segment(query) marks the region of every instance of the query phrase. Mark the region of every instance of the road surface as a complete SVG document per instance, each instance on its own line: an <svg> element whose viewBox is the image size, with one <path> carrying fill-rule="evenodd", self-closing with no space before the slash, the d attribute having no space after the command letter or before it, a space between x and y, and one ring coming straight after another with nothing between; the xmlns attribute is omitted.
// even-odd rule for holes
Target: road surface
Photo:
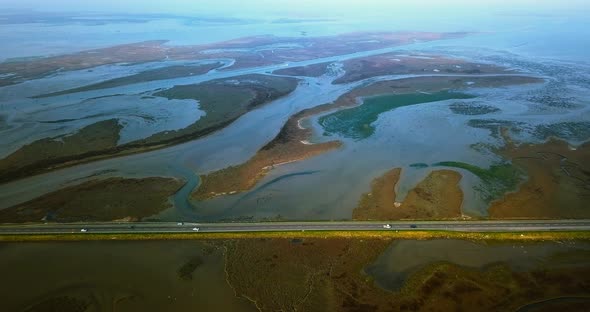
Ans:
<svg viewBox="0 0 590 312"><path fill-rule="evenodd" d="M472 232L516 232L539 231L590 231L590 220L506 220L504 221L398 221L384 222L345 221L307 222L270 222L248 223L173 223L169 222L151 223L140 222L134 223L77 223L61 224L7 225L0 226L0 235L17 234L57 234L80 233L106 233L110 234L131 233L223 233L246 232L276 232L299 231L372 231L379 230L383 231L402 230L408 231L425 230L438 230ZM387 223L391 228L384 227Z"/></svg>

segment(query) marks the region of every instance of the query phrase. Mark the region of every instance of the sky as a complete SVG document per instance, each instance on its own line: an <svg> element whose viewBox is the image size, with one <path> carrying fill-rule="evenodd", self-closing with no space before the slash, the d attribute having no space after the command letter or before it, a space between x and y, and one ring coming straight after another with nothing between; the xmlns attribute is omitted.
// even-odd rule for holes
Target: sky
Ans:
<svg viewBox="0 0 590 312"><path fill-rule="evenodd" d="M484 10L542 12L552 13L566 11L590 11L590 0L449 0L421 0L407 1L383 0L212 0L117 0L0 0L0 8L27 9L34 9L42 11L97 11L123 13L176 13L206 15L217 15L222 13L228 16L262 15L266 14L288 16L343 16L357 14L380 14L408 12L416 13L425 10L443 12L457 10Z"/></svg>

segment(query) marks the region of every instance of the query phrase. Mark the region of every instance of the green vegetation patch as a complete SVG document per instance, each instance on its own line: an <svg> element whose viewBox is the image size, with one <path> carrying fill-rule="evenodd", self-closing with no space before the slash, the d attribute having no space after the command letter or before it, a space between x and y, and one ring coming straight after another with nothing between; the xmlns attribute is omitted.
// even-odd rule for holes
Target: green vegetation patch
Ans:
<svg viewBox="0 0 590 312"><path fill-rule="evenodd" d="M500 128L509 128L511 132L515 133L519 133L526 127L526 123L522 122L504 120L490 119L472 119L474 120L469 120L468 124L470 127L489 130L491 134L491 136L496 138L500 138Z"/></svg>
<svg viewBox="0 0 590 312"><path fill-rule="evenodd" d="M517 189L518 184L523 180L524 175L522 171L511 164L505 163L492 165L487 169L466 163L450 161L441 162L435 163L434 166L443 166L463 169L472 173L481 179L482 183L480 186L476 186L475 189L480 192L484 200L488 203L495 199L499 198L507 192Z"/></svg>
<svg viewBox="0 0 590 312"><path fill-rule="evenodd" d="M564 122L552 124L539 125L535 128L534 132L534 136L540 139L546 139L550 137L555 137L567 140L586 141L590 139L590 121L583 121L581 122Z"/></svg>
<svg viewBox="0 0 590 312"><path fill-rule="evenodd" d="M449 107L454 114L465 115L483 115L497 112L502 111L496 107L478 103L476 102L458 102L450 105Z"/></svg>
<svg viewBox="0 0 590 312"><path fill-rule="evenodd" d="M329 136L335 134L348 138L359 140L364 139L370 136L375 132L375 127L371 124L376 121L379 115L383 113L400 107L418 104L454 99L467 99L474 98L475 96L463 93L444 91L433 93L390 94L365 98L362 105L347 109L342 110L320 117L319 122L325 130L325 135Z"/></svg>

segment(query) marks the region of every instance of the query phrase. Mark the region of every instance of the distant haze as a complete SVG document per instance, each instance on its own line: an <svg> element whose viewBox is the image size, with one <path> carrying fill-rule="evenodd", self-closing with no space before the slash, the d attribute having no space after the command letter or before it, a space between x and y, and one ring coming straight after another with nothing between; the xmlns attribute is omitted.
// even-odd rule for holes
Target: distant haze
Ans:
<svg viewBox="0 0 590 312"><path fill-rule="evenodd" d="M491 48L548 57L563 58L588 61L587 48L590 44L588 22L590 11L590 0L356 0L99 0L0 0L0 41L5 43L0 52L0 60L16 57L58 54L146 40L169 40L171 44L200 44L256 35L296 36L326 36L358 31L426 31L443 32L462 31L495 34L486 38L476 36L463 40L462 44L480 48ZM2 16L11 14L17 16L12 19ZM36 16L36 12L50 12ZM122 15L137 15L128 18ZM454 44L448 40L444 44Z"/></svg>
<svg viewBox="0 0 590 312"><path fill-rule="evenodd" d="M350 1L334 0L227 0L178 0L156 1L134 0L55 0L51 1L43 0L0 0L0 9L33 9L41 11L97 11L123 13L175 13L208 15L212 14L241 17L246 16L263 16L268 14L276 16L306 16L339 17L359 15L389 15L394 16L401 13L422 14L430 15L434 13L451 13L456 10L482 11L526 11L521 13L533 13L590 10L590 0L568 0L564 1L548 0L449 0L445 1L433 0L416 0L409 4L408 1L382 0L354 0Z"/></svg>

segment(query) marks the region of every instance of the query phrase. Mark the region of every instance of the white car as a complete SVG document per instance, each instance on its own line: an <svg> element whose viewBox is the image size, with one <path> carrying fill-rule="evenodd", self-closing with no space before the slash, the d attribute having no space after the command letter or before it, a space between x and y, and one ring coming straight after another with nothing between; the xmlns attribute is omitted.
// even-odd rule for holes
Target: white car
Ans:
<svg viewBox="0 0 590 312"><path fill-rule="evenodd" d="M387 229L391 229L391 225L390 224L386 224L382 226L384 227L382 228Z"/></svg>
<svg viewBox="0 0 590 312"><path fill-rule="evenodd" d="M200 229L201 228L195 227L191 230L198 232Z"/></svg>
<svg viewBox="0 0 590 312"><path fill-rule="evenodd" d="M182 222L178 222L177 225L180 226L184 225L184 223Z"/></svg>
<svg viewBox="0 0 590 312"><path fill-rule="evenodd" d="M88 229L84 228L83 227L80 231L80 232L84 232L84 233L88 231Z"/></svg>

